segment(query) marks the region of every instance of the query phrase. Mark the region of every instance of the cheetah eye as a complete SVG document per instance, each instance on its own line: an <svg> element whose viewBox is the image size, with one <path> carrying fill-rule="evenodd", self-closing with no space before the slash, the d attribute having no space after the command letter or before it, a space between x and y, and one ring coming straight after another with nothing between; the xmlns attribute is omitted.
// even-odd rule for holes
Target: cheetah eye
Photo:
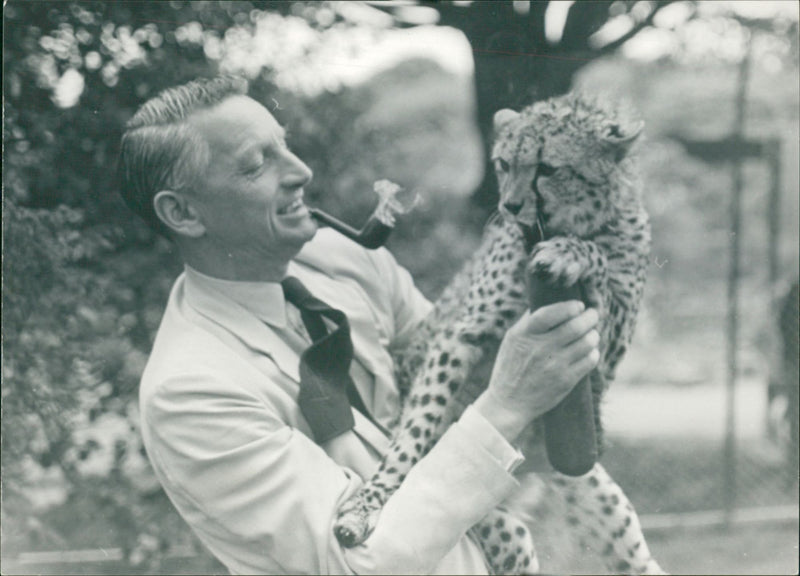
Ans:
<svg viewBox="0 0 800 576"><path fill-rule="evenodd" d="M502 172L507 172L510 170L510 166L508 162L505 160L501 158L497 158L496 160L495 158L495 169Z"/></svg>
<svg viewBox="0 0 800 576"><path fill-rule="evenodd" d="M550 177L556 172L556 168L544 162L540 162L537 167L537 175L539 176Z"/></svg>

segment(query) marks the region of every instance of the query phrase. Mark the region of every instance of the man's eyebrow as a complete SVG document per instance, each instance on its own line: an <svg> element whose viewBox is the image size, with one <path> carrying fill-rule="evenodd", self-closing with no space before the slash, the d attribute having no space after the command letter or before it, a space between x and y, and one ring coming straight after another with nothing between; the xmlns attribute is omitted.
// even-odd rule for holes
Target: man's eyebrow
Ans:
<svg viewBox="0 0 800 576"><path fill-rule="evenodd" d="M253 143L244 143L237 149L236 154L239 157L246 157L254 151L261 151L264 147L264 142L255 142ZM269 144L277 142L284 143L287 135L286 130L281 127L277 132L276 139L270 140Z"/></svg>
<svg viewBox="0 0 800 576"><path fill-rule="evenodd" d="M258 144L245 144L237 149L233 157L238 164L247 164L251 160L255 159L261 152L262 146Z"/></svg>

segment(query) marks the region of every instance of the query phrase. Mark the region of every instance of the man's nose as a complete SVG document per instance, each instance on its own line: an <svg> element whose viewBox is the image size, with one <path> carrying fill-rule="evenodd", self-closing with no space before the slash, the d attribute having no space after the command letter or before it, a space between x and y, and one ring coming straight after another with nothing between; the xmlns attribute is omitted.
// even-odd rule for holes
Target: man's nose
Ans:
<svg viewBox="0 0 800 576"><path fill-rule="evenodd" d="M285 160L284 170L281 181L282 185L286 187L300 187L304 186L311 181L313 174L312 170L298 157L293 152L287 152Z"/></svg>

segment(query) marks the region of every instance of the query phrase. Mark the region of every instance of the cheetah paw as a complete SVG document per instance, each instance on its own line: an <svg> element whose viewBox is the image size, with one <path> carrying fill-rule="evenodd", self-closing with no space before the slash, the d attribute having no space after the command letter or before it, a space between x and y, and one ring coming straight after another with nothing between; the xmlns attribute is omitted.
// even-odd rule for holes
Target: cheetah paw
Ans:
<svg viewBox="0 0 800 576"><path fill-rule="evenodd" d="M374 503L375 499L366 494L363 489L357 493L345 502L339 510L334 526L334 533L341 546L348 548L354 547L365 541L375 528L380 510L379 506Z"/></svg>
<svg viewBox="0 0 800 576"><path fill-rule="evenodd" d="M520 549L515 551L505 550L500 553L498 557L489 556L487 560L493 574L514 575L526 576L539 574L540 568L539 562L534 551L526 553Z"/></svg>
<svg viewBox="0 0 800 576"><path fill-rule="evenodd" d="M495 574L529 576L538 575L540 572L539 560L534 556L529 556L522 554L512 555L507 556L502 563L497 563L490 561L492 573Z"/></svg>
<svg viewBox="0 0 800 576"><path fill-rule="evenodd" d="M477 537L492 574L517 575L530 575L539 573L539 562L531 535L526 526L517 518L500 509L496 509L473 528L473 533Z"/></svg>
<svg viewBox="0 0 800 576"><path fill-rule="evenodd" d="M579 255L568 249L563 240L550 240L539 243L534 251L532 260L528 267L529 273L541 275L553 282L566 286L572 286L581 279L587 268Z"/></svg>
<svg viewBox="0 0 800 576"><path fill-rule="evenodd" d="M645 576L666 575L670 574L662 569L658 563L652 558L646 561L626 560L620 560L613 564L609 562L607 566L611 573L627 574L631 576Z"/></svg>

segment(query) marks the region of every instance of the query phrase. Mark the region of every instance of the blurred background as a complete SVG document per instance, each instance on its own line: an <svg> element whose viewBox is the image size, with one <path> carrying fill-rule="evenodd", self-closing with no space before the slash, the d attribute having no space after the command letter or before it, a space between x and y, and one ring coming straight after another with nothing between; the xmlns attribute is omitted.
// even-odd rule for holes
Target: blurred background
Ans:
<svg viewBox="0 0 800 576"><path fill-rule="evenodd" d="M651 548L664 568L676 574L796 574L798 570L798 193L799 174L798 3L787 1L403 2L55 2L11 0L3 4L3 200L2 573L223 573L177 516L151 473L138 434L137 385L172 282L182 268L172 248L128 214L115 193L113 170L121 128L139 104L162 89L196 77L231 71L249 76L253 94L287 127L290 145L316 172L307 199L359 228L376 203L371 183L385 177L420 192L424 205L400 221L388 247L432 300L476 247L497 195L485 157L491 117L500 107L516 107L576 88L626 101L648 125L640 153L654 238L648 285L634 343L606 400L606 466L638 508ZM535 529L545 572L599 573L599 560L567 542L558 511L542 506Z"/></svg>

